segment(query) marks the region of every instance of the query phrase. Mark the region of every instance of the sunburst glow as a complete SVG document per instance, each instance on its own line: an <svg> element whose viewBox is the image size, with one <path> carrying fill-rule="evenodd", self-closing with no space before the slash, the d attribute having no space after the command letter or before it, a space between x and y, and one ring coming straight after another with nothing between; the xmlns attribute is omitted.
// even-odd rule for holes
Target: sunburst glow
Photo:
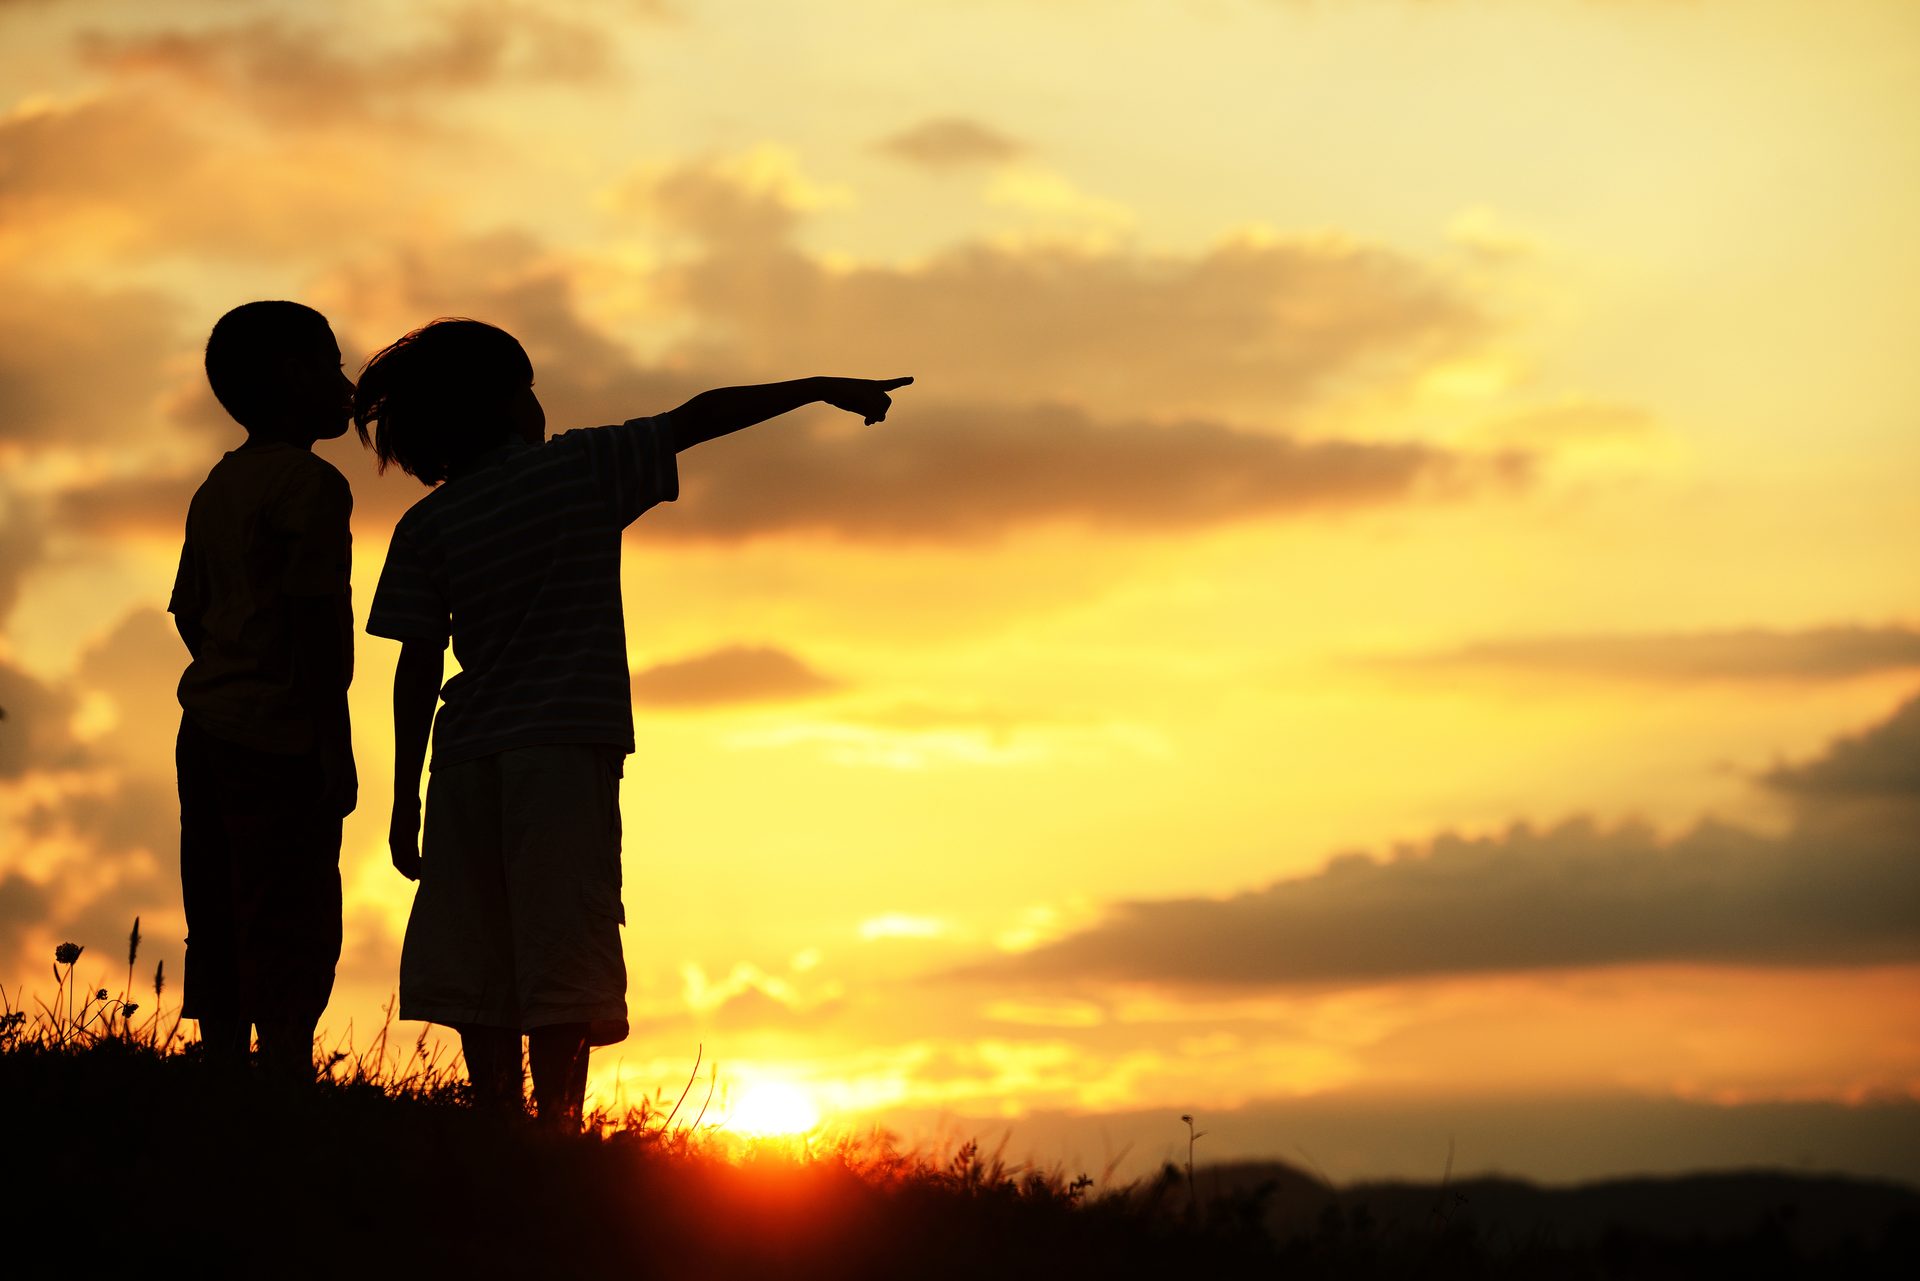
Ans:
<svg viewBox="0 0 1920 1281"><path fill-rule="evenodd" d="M822 1119L819 1106L807 1090L793 1083L778 1081L761 1081L747 1084L740 1090L724 1123L725 1129L750 1137L773 1137L803 1134L818 1128Z"/></svg>

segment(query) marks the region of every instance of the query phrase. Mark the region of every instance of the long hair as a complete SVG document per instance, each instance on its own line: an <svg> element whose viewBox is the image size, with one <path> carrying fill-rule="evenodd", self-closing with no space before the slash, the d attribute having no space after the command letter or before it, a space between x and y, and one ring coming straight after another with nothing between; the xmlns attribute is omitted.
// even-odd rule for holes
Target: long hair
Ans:
<svg viewBox="0 0 1920 1281"><path fill-rule="evenodd" d="M374 355L359 374L354 401L354 419L361 441L373 448L381 471L391 462L430 487L446 479L451 468L494 445L513 430L513 409L517 393L531 384L534 370L521 344L504 330L479 321L458 317L437 319L411 332Z"/></svg>

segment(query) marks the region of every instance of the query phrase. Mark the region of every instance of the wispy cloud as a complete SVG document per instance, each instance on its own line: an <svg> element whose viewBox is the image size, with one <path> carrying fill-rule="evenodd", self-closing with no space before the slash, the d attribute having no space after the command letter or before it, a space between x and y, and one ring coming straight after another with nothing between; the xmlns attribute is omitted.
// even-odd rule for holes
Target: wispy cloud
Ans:
<svg viewBox="0 0 1920 1281"><path fill-rule="evenodd" d="M935 170L962 168L1001 163L1019 158L1026 153L1027 147L1015 138L971 118L948 116L924 120L876 143L882 152L908 163Z"/></svg>
<svg viewBox="0 0 1920 1281"><path fill-rule="evenodd" d="M1623 633L1481 640L1450 650L1391 662L1395 666L1536 671L1660 681L1840 679L1865 674L1920 666L1920 631L1909 627L1844 625L1798 630L1753 628L1671 633Z"/></svg>
<svg viewBox="0 0 1920 1281"><path fill-rule="evenodd" d="M121 78L148 77L174 83L283 127L300 129L419 122L422 106L453 93L472 92L514 82L593 83L612 72L611 46L602 30L544 8L498 0L471 0L437 12L429 33L408 43L388 45L363 34L349 45L338 26L299 22L278 14L231 25L150 30L136 33L82 32L75 43L82 63Z"/></svg>
<svg viewBox="0 0 1920 1281"><path fill-rule="evenodd" d="M841 688L842 682L821 673L787 650L765 645L733 645L685 658L661 662L632 673L633 701L644 706L685 708L789 700L828 692Z"/></svg>

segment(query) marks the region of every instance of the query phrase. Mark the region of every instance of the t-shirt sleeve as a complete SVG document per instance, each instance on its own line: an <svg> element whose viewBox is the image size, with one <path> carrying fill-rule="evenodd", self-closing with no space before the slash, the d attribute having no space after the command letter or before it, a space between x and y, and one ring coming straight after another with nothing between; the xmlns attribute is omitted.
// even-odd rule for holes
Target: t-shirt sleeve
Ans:
<svg viewBox="0 0 1920 1281"><path fill-rule="evenodd" d="M679 489L676 454L667 414L652 417L633 419L617 425L583 429L577 433L586 449L589 462L603 491L607 494L619 523L624 527L657 503L677 500Z"/></svg>
<svg viewBox="0 0 1920 1281"><path fill-rule="evenodd" d="M344 477L325 464L306 472L286 489L278 520L288 540L288 553L280 592L290 596L320 596L345 595L350 591L352 490Z"/></svg>
<svg viewBox="0 0 1920 1281"><path fill-rule="evenodd" d="M431 564L418 540L409 533L404 523L396 528L368 613L366 629L369 634L407 642L424 641L445 645L450 636L450 607Z"/></svg>

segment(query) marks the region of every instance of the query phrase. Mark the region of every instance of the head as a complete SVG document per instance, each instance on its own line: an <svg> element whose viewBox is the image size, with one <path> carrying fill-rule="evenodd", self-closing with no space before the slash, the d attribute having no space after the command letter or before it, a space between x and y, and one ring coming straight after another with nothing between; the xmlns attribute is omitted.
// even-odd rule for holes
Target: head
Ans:
<svg viewBox="0 0 1920 1281"><path fill-rule="evenodd" d="M468 318L442 318L411 332L372 357L361 372L352 413L362 441L374 449L381 471L391 462L431 487L468 461L514 437L536 444L544 438L545 416L532 390L533 370L521 343L499 328Z"/></svg>
<svg viewBox="0 0 1920 1281"><path fill-rule="evenodd" d="M210 386L225 410L255 438L306 444L343 435L351 412L354 388L343 372L339 346L325 317L313 309L291 301L256 301L238 306L221 317L210 334L205 353L205 367Z"/></svg>

